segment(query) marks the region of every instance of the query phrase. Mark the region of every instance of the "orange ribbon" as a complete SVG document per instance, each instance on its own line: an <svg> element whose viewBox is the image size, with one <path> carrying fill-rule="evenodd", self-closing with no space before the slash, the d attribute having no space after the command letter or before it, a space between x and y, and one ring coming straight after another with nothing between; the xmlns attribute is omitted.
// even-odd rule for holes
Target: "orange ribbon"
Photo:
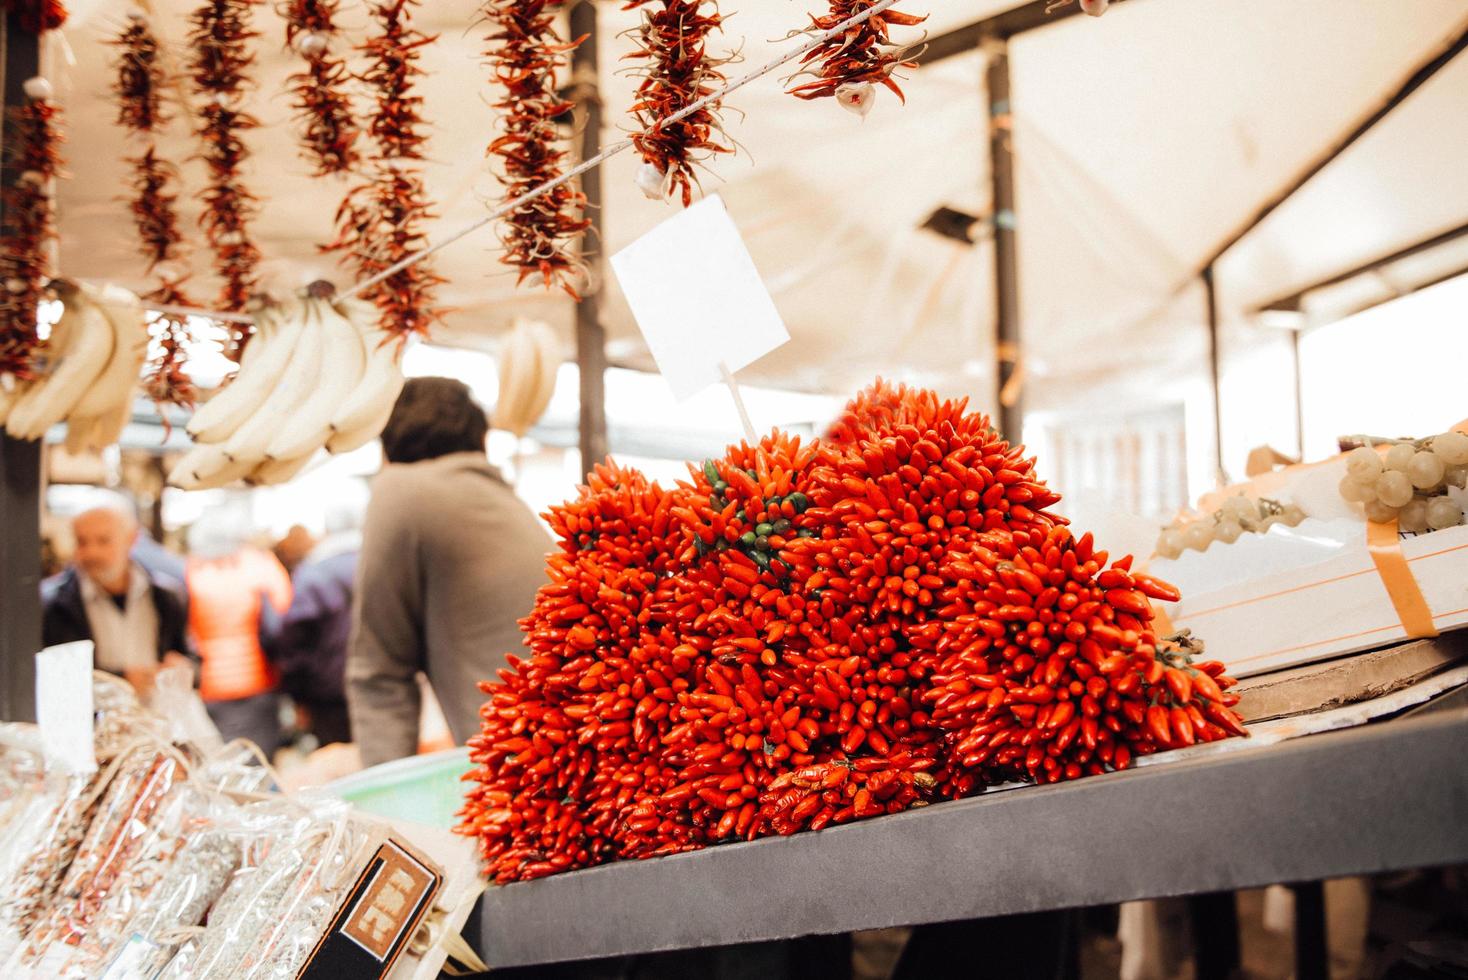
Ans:
<svg viewBox="0 0 1468 980"><path fill-rule="evenodd" d="M1394 519L1387 523L1367 522L1367 545L1378 573L1407 635L1412 638L1426 638L1440 635L1434 625L1431 610L1410 568L1403 552L1398 534L1398 522Z"/></svg>

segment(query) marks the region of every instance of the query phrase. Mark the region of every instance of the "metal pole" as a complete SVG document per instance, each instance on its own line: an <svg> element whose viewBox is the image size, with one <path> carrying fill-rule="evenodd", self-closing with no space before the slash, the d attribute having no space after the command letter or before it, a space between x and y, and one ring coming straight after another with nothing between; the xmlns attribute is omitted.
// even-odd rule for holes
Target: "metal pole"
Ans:
<svg viewBox="0 0 1468 980"><path fill-rule="evenodd" d="M605 330L600 318L603 272L601 169L592 169L580 177L591 227L583 238L581 252L588 269L588 281L576 311L576 358L579 371L579 447L583 474L607 457L608 447L605 401ZM601 152L602 113L598 82L597 17L594 2L582 0L569 10L570 37L585 38L572 54L572 67L577 106L575 117L582 127L579 136L580 159L589 160Z"/></svg>
<svg viewBox="0 0 1468 980"><path fill-rule="evenodd" d="M992 197L996 317L997 390L1000 394L998 411L1001 434L1013 443L1022 439L1023 397L1021 391L1009 383L1020 366L1021 350L1018 273L1009 65L1006 40L994 38L984 43L988 56L986 79L989 103L989 143Z"/></svg>
<svg viewBox="0 0 1468 980"><path fill-rule="evenodd" d="M1214 267L1210 264L1203 269L1201 276L1205 291L1205 299L1209 345L1209 360L1212 392L1215 450L1215 477L1219 486L1226 485L1222 439L1221 381L1219 330L1219 315L1215 283Z"/></svg>
<svg viewBox="0 0 1468 980"><path fill-rule="evenodd" d="M1290 334L1294 387L1294 404L1297 433L1296 459L1302 463L1305 458L1305 439L1304 424L1302 368L1300 345L1301 330L1292 330Z"/></svg>
<svg viewBox="0 0 1468 980"><path fill-rule="evenodd" d="M34 721L34 656L41 646L41 612L39 599L42 450L40 442L19 441L0 433L0 719ZM0 20L3 86L4 107L24 104L23 82L39 72L39 38L19 28L19 14L10 11ZM0 172L0 186L9 187L18 176L8 164ZM11 158L9 143L4 143L4 159ZM0 133L6 135L3 122Z"/></svg>

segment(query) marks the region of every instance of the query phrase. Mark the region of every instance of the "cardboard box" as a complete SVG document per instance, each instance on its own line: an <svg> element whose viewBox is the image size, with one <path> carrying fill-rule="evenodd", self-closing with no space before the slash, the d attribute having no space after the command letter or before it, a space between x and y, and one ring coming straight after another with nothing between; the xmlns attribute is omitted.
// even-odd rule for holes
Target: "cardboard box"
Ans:
<svg viewBox="0 0 1468 980"><path fill-rule="evenodd" d="M1206 643L1208 656L1225 662L1234 676L1248 676L1392 644L1409 638L1367 544L1367 522L1341 499L1336 488L1344 474L1344 461L1340 459L1274 474L1265 496L1301 505L1312 517L1294 528L1274 526L1265 534L1245 534L1232 544L1213 543L1204 553L1186 552L1177 560L1153 560L1148 571L1179 587L1184 599L1166 610L1176 628L1189 628ZM1430 611L1433 626L1440 633L1468 625L1468 525L1423 534L1398 536L1403 557Z"/></svg>

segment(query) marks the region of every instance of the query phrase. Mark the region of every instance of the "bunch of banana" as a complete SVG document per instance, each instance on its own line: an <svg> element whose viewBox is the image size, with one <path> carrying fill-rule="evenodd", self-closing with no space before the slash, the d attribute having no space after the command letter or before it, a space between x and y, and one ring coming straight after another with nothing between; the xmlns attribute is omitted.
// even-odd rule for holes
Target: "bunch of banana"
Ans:
<svg viewBox="0 0 1468 980"><path fill-rule="evenodd" d="M493 427L522 436L536 423L547 408L554 390L557 370L562 360L562 350L551 327L542 322L521 319L516 321L504 344L499 363L499 391L492 422Z"/></svg>
<svg viewBox="0 0 1468 980"><path fill-rule="evenodd" d="M52 285L62 304L62 312L47 341L43 371L36 378L0 392L0 426L14 438L37 440L62 420L67 423L66 448L73 453L99 450L116 442L129 419L148 347L148 331L141 304L134 294L113 285L95 287L59 279Z"/></svg>
<svg viewBox="0 0 1468 980"><path fill-rule="evenodd" d="M400 345L394 336L379 330L377 308L363 302L332 303L332 285L317 281L303 295L263 309L255 317L255 332L234 379L200 407L186 427L197 444L173 467L168 482L186 490L220 487L240 480L259 485L282 483L297 475L320 449L342 453L363 446L381 433L404 382L400 364Z"/></svg>

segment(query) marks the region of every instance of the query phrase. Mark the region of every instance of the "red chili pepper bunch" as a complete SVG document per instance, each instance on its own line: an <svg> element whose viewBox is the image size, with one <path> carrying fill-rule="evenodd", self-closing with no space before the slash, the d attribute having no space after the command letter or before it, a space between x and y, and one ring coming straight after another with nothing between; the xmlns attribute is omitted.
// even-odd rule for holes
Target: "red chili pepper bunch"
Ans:
<svg viewBox="0 0 1468 980"><path fill-rule="evenodd" d="M671 494L638 473L609 464L596 469L578 499L552 509L547 516L563 547L548 560L549 582L540 589L532 613L521 622L531 654L527 659L512 656L498 683L479 685L490 698L481 710L484 733L470 741L477 784L469 791L460 831L478 837L490 873L505 880L598 863L616 855L619 825L637 795L657 791L663 774L655 756L645 756L651 727L665 720L633 707L648 696L650 684L660 691L673 683L671 657L652 656L658 630L650 621L655 591L672 563ZM681 654L678 664L686 674L693 660Z"/></svg>
<svg viewBox="0 0 1468 980"><path fill-rule="evenodd" d="M286 23L286 44L300 54L307 66L304 71L293 73L288 80L294 94L294 105L302 126L301 137L306 158L313 163L317 177L351 171L360 160L356 144L358 129L352 115L350 97L347 91L351 76L344 59L332 53L332 45L337 39L336 18L339 12L339 0L288 0L280 9Z"/></svg>
<svg viewBox="0 0 1468 980"><path fill-rule="evenodd" d="M420 113L422 98L413 93L414 83L424 73L419 64L421 49L436 39L413 28L412 11L418 0L382 0L369 6L377 31L358 48L369 58L366 70L359 76L373 91L377 106L366 127L375 147L364 181L349 190L336 214L337 236L328 250L344 250L360 277L366 279L429 245L423 224L434 217L419 165L427 135ZM434 305L435 288L444 281L425 260L398 271L366 294L381 309L383 329L405 338L412 334L426 334L441 312Z"/></svg>
<svg viewBox="0 0 1468 980"><path fill-rule="evenodd" d="M892 77L898 69L915 67L915 63L904 60L905 48L893 42L890 35L891 26L919 26L927 17L906 14L889 7L815 47L802 58L803 74L814 75L816 79L794 86L789 93L805 100L845 95L843 87L882 84L903 100L903 93ZM808 33L825 33L876 4L876 0L829 0L828 14L812 17Z"/></svg>
<svg viewBox="0 0 1468 980"><path fill-rule="evenodd" d="M3 6L5 10L19 14L22 29L33 34L58 29L64 24L68 16L68 12L64 4L58 0L5 0Z"/></svg>
<svg viewBox="0 0 1468 980"><path fill-rule="evenodd" d="M1127 766L1137 754L1241 731L1218 665L1188 666L1188 649L1154 638L1149 598L1176 599L1171 587L1130 572L1130 558L1113 563L1046 509L1060 499L1037 479L1022 450L999 439L986 417L925 391L878 385L853 402L841 424L842 441L808 444L778 433L691 470L691 480L665 491L632 470L600 467L579 497L547 515L562 543L524 627L531 653L487 685L483 732L469 743L476 768L459 830L479 838L488 875L505 883L615 859L654 856L770 833L793 833L962 796L1001 780L1054 781ZM1167 740L1147 718L1154 702L1169 711Z"/></svg>
<svg viewBox="0 0 1468 980"><path fill-rule="evenodd" d="M40 78L28 81L28 103L9 110L6 151L16 179L3 192L3 226L0 230L0 372L22 380L30 378L34 359L42 345L37 333L37 313L50 277L50 247L56 236L53 182L61 173L59 110L49 96L49 89Z"/></svg>
<svg viewBox="0 0 1468 980"><path fill-rule="evenodd" d="M717 6L712 0L630 0L623 9L644 8L642 23L630 32L637 42L636 50L624 57L641 61L638 100L629 110L637 121L638 132L631 138L644 160L663 176L662 187L678 189L685 207L691 204L693 189L698 183L693 167L710 154L735 152L722 132L717 101L671 124L661 125L661 121L713 93L727 80L721 69L731 59L714 57L708 51L709 36L723 25Z"/></svg>
<svg viewBox="0 0 1468 980"><path fill-rule="evenodd" d="M922 699L933 724L948 734L947 768L939 775L946 795L965 795L987 781L1024 780L1049 783L1128 767L1132 758L1181 745L1244 733L1238 717L1229 710L1238 696L1222 694L1233 682L1216 662L1191 666L1188 651L1172 641L1159 641L1151 628L1151 600L1176 601L1179 595L1171 586L1130 570L1130 555L1107 566L1108 553L1096 550L1089 533L1077 540L1059 525L1044 532L989 532L947 554L934 583L934 616L908 630L917 672L927 680ZM1176 699L1175 686L1185 689L1176 709L1187 737L1159 739L1147 720L1148 704Z"/></svg>
<svg viewBox="0 0 1468 980"><path fill-rule="evenodd" d="M259 35L250 26L252 11L262 0L207 0L190 15L188 67L198 99L200 153L210 178L204 193L203 232L214 254L214 267L224 283L218 300L226 311L241 310L258 287L256 267L261 255L247 227L258 211L258 200L243 186L243 169L250 154L243 135L260 124L241 108L253 85L248 75L256 61L248 43ZM225 353L237 362L250 336L248 325L230 325L231 341Z"/></svg>
<svg viewBox="0 0 1468 980"><path fill-rule="evenodd" d="M502 173L498 174L506 203L563 174L566 155L555 119L572 110L572 104L557 93L557 72L566 66L567 55L585 39L562 42L554 22L561 0L488 0L482 11L492 30L486 55L503 96L493 105L500 113L501 134L490 143L487 153L500 158ZM577 285L586 274L572 244L591 224L583 215L585 196L568 181L513 210L506 218L501 233L503 263L519 269L518 283L538 275L546 288L557 286L578 300Z"/></svg>
<svg viewBox="0 0 1468 980"><path fill-rule="evenodd" d="M119 50L113 89L118 102L117 120L141 146L140 152L127 160L133 169L131 209L148 273L158 272L162 282L145 298L166 305L193 305L180 285L187 276L176 204L179 175L176 167L159 155L156 140L170 120L163 94L166 78L157 38L144 15L132 14L113 43ZM162 316L155 322L153 331L159 342L158 351L147 368L145 388L156 402L190 407L196 395L184 367L188 328L182 317Z"/></svg>

